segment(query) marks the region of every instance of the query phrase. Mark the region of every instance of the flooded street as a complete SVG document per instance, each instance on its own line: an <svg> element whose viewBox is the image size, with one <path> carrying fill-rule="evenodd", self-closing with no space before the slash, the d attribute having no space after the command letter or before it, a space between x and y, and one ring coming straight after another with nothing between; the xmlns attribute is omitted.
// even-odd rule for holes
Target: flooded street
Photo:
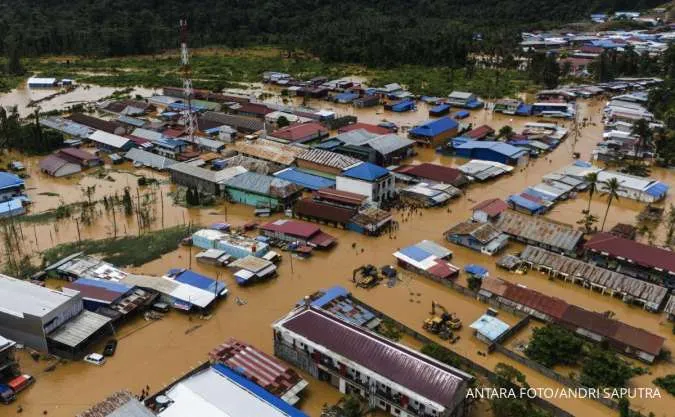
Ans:
<svg viewBox="0 0 675 417"><path fill-rule="evenodd" d="M561 388L559 384L497 353L485 357L477 355L487 347L473 336L469 324L485 312L486 306L418 275L403 271L401 282L392 289L382 285L370 290L354 288L350 281L353 269L368 262L378 266L394 263L392 253L399 248L427 239L442 243L454 252L452 262L461 267L472 262L487 267L490 273L596 311L613 311L618 319L665 337L667 349L675 350L675 338L664 316L650 313L572 284L549 280L537 272L517 276L495 269L496 259L444 241L442 233L453 225L470 217L472 206L487 198L508 196L540 181L543 175L571 163L573 152L579 152L583 160L588 160L595 145L602 137L600 118L603 101L593 100L580 102L580 117L590 117L592 124L583 129L575 145L573 135L549 155L531 161L526 169L488 183L469 185L465 196L454 201L447 208L427 209L405 222L400 211L393 213L401 226L392 238L386 235L374 238L326 226L321 229L338 237L338 246L306 260L292 259L284 252L278 279L246 288L238 287L228 270L203 265L190 258L190 248L183 247L133 271L159 275L171 268L188 267L212 277L220 276L231 287L228 299L220 302L209 321L173 311L161 320L149 323L140 318L119 328L120 343L116 355L100 368L83 362L59 364L53 372L46 372L47 361L35 362L22 352L21 359L23 370L36 376L38 382L20 397L15 405L0 407L0 416L16 416L16 404L23 407L23 415L38 416L45 409L50 417L70 417L116 390L127 389L137 393L147 384L153 393L205 360L210 349L231 336L272 353L272 322L283 315L304 296L336 284L349 288L356 297L415 329L420 329L433 301L444 305L464 322L460 341L450 348L489 368L505 361L525 374L530 386ZM128 164L117 166L100 180L93 170L69 179L54 179L38 172L38 158L20 158L26 162L30 176L25 183L33 203L31 214L83 200L81 188L96 185L94 198L119 194L128 186L135 196L138 174L159 179L155 195L164 204L156 203L155 229L168 226L190 222L204 226L217 221L225 221L237 226L252 220L253 207L225 203L210 208L190 209L174 205L171 194L174 189L166 175L146 170L136 170ZM25 249L37 256L42 249L78 239L78 230L73 218L51 223L22 223ZM335 109L340 115L355 114L361 121L373 123L385 119L406 127L428 119L427 106L420 102L417 113L377 113L371 109L358 109L319 101L311 103L318 107ZM306 376L310 384L300 407L311 416L318 416L322 405L339 400L339 392L327 384ZM553 403L579 417L615 415L608 408L592 400L552 399ZM588 201L588 193L581 193L577 198L558 204L546 217L570 224L576 223ZM646 414L653 412L658 417L673 417L675 398L662 390L660 400L633 399L630 405ZM511 118L483 110L474 112L464 123L488 124L497 130L507 123L517 131L534 118ZM99 206L101 212L90 225L79 225L81 239L108 237L113 235L113 218ZM622 199L612 204L606 229L619 222L633 223L643 204ZM466 163L464 159L442 156L429 149L418 149L417 161L456 166ZM675 365L664 363L649 368L653 374L634 378L631 385L653 387L651 380L657 376L675 372ZM117 219L118 235L137 233L137 223L133 217L122 220L121 214ZM607 202L604 196L595 194L590 210L602 220ZM675 185L675 172L654 167L651 176ZM501 311L499 318L513 325L518 318ZM477 416L491 415L484 404L473 413ZM661 226L655 233L657 242L661 242L665 232ZM512 242L505 252L515 252L521 247ZM233 299L238 296L248 303L240 307ZM671 192L665 204L675 203L675 193ZM0 98L0 105L12 100L9 94ZM414 341L403 339L404 343L419 347ZM10 155L2 158L3 164L15 156ZM192 332L185 331L197 325L202 326Z"/></svg>

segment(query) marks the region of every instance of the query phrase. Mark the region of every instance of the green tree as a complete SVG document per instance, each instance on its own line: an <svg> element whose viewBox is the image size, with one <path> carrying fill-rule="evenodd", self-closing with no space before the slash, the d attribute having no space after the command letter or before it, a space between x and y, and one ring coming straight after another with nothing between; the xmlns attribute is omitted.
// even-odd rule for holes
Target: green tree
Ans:
<svg viewBox="0 0 675 417"><path fill-rule="evenodd" d="M282 128L290 125L290 123L288 119L284 116L280 116L277 120L277 126L280 128Z"/></svg>
<svg viewBox="0 0 675 417"><path fill-rule="evenodd" d="M499 396L490 400L494 417L550 417L550 414L534 406L530 400L526 397L516 398L508 398L508 396ZM516 389L520 387L527 389L529 388L525 375L513 367L503 363L499 363L495 368L495 377L490 380L496 389Z"/></svg>
<svg viewBox="0 0 675 417"><path fill-rule="evenodd" d="M591 233L593 230L593 225L597 223L599 219L598 218L598 217L594 215L587 211L583 213L583 217L579 220L578 219L577 224L583 226L585 234L586 233Z"/></svg>
<svg viewBox="0 0 675 417"><path fill-rule="evenodd" d="M513 128L508 125L506 125L501 127L498 133L499 137L501 138L510 139L514 134Z"/></svg>
<svg viewBox="0 0 675 417"><path fill-rule="evenodd" d="M620 188L620 182L614 177L602 182L605 188L605 192L608 194L608 201L606 210L601 227L601 231L604 231L604 229L609 210L614 199L619 200L619 196L618 192Z"/></svg>
<svg viewBox="0 0 675 417"><path fill-rule="evenodd" d="M651 144L652 136L652 131L649 126L649 122L645 119L640 119L635 121L630 132L634 135L638 137L638 141L636 142L635 149L634 158L637 159L639 158L640 151L645 149L647 146Z"/></svg>
<svg viewBox="0 0 675 417"><path fill-rule="evenodd" d="M132 198L131 196L129 187L125 187L123 195L122 202L124 208L124 212L126 216L129 216L133 214L133 209Z"/></svg>
<svg viewBox="0 0 675 417"><path fill-rule="evenodd" d="M357 395L349 394L341 399L338 405L342 412L341 417L365 417L371 414L371 409L370 411L368 407Z"/></svg>
<svg viewBox="0 0 675 417"><path fill-rule="evenodd" d="M22 75L25 71L21 62L20 52L21 48L20 41L14 33L10 33L5 39L5 43L4 48L7 59L6 66L6 70L7 74L14 75Z"/></svg>
<svg viewBox="0 0 675 417"><path fill-rule="evenodd" d="M581 355L584 342L570 331L558 325L552 324L547 324L546 326L534 329L532 337L525 352L528 357L545 366L551 368L557 365L572 365L576 363Z"/></svg>
<svg viewBox="0 0 675 417"><path fill-rule="evenodd" d="M613 352L595 346L587 354L583 362L580 382L584 385L590 387L606 387L615 388L625 387L628 380L638 372L635 369L621 359Z"/></svg>
<svg viewBox="0 0 675 417"><path fill-rule="evenodd" d="M593 196L597 188L598 180L598 176L597 172L593 172L588 174L585 176L585 181L589 184L588 188L589 192L589 197L588 206L586 212L590 214L590 209Z"/></svg>

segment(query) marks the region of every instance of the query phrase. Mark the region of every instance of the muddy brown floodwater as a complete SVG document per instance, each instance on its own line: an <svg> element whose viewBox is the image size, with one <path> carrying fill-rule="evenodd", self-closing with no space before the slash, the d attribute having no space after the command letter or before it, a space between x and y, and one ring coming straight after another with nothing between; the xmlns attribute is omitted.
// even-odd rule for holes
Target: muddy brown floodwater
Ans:
<svg viewBox="0 0 675 417"><path fill-rule="evenodd" d="M583 128L577 144L571 137L548 156L535 160L525 169L486 184L471 184L466 195L444 208L427 210L404 221L401 212L394 213L401 229L392 237L369 238L355 233L322 226L327 231L339 238L336 248L306 260L292 259L285 253L277 279L248 288L237 287L229 272L190 261L190 249L183 247L134 270L149 274L163 274L170 268L191 266L196 271L215 277L218 273L230 286L230 297L218 305L211 319L206 321L173 311L160 321L148 323L140 319L119 328L120 343L116 355L100 368L80 362L59 364L53 372L46 372L47 362L33 362L26 354L21 355L23 369L37 376L37 383L18 398L25 415L36 416L47 410L49 416L64 417L73 415L115 390L126 389L137 392L146 385L157 390L205 359L208 351L215 345L230 337L236 337L272 353L272 322L287 312L295 302L318 289L338 284L348 287L354 295L413 328L419 328L433 299L459 315L465 325L460 332L461 340L450 347L491 369L501 361L512 365L524 373L531 387L563 388L559 384L497 353L484 357L477 354L486 347L472 336L468 325L485 311L486 306L415 274L404 272L402 282L392 289L383 285L371 290L353 288L349 280L353 269L365 263L380 265L393 263L392 253L399 248L426 238L441 242L454 252L453 263L462 266L474 262L487 267L493 276L499 276L597 311L613 311L618 319L664 336L669 350L675 348L675 337L662 315L652 314L574 285L546 279L538 274L512 275L496 270L493 258L444 242L441 232L470 216L470 207L486 198L507 196L539 181L543 175L570 163L574 152L580 152L583 159L588 159L601 134L600 113L603 103L595 100L580 102L580 114L595 123ZM190 209L174 206L169 193L174 189L165 175L122 165L109 174L111 181L86 174L72 179L56 180L38 173L36 159L24 158L32 177L27 181L35 212L57 207L61 199L67 203L83 200L81 187L96 185L96 198L122 191L127 184L135 191L137 174L142 173L159 179L164 201L164 226L190 222L206 225L217 220L239 225L252 220L252 208L240 205L220 205L212 208ZM74 220L66 219L53 224L23 224L25 249L35 253L57 244L78 239ZM385 118L405 126L427 119L426 105L421 104L417 112L402 114L383 113L321 103L321 107L333 107L341 113L353 112L360 120L375 122ZM317 417L322 404L334 402L340 397L336 389L308 377L310 385L300 407L310 415ZM613 411L592 400L552 399L553 403L580 417L614 415ZM657 417L673 417L675 398L663 391L659 400L633 399L630 405L646 414L653 411ZM577 198L558 204L548 217L567 223L576 223L587 203L587 194L580 194ZM608 228L620 221L632 223L643 205L622 199L611 206ZM519 130L528 119L505 117L478 110L468 119L475 124L487 123L496 129L507 123ZM103 212L90 226L81 226L81 238L100 238L112 235L112 219ZM630 385L653 387L652 378L675 372L671 362L650 367L650 374L634 378ZM457 166L466 160L441 156L428 149L420 149L416 160ZM655 167L651 175L675 185L675 173ZM118 219L120 233L136 233L135 219ZM597 215L603 215L607 199L597 195L590 209ZM488 404L480 404L474 416L490 416ZM14 406L0 407L0 416L16 415ZM514 316L501 311L500 318L512 324L517 321ZM246 300L247 305L239 306L231 299L238 296ZM160 228L160 210L158 205L156 228ZM196 331L185 333L196 324L202 325ZM507 251L516 251L520 247L513 243ZM674 203L675 193L671 193L667 203ZM664 235L662 228L657 231L658 240ZM403 342L416 346L415 342L404 338ZM50 197L45 192L59 193Z"/></svg>

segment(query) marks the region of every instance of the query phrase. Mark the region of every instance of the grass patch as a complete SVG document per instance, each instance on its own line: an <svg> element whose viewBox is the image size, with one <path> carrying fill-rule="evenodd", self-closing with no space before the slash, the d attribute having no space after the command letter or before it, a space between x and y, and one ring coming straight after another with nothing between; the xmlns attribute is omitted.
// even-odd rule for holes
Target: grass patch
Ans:
<svg viewBox="0 0 675 417"><path fill-rule="evenodd" d="M314 57L300 53L290 58L277 49L269 47L237 49L216 48L195 50L191 59L194 87L215 90L240 86L241 83L260 82L264 71L275 70L289 73L298 78L306 79L319 75L335 78L346 76L357 76L366 78L371 85L382 85L392 82L399 82L417 94L444 96L454 90L470 91L484 97L495 97L512 96L521 91L535 88L525 72L477 68L469 79L465 70L459 69L451 72L447 67L432 67L417 65L406 65L389 68L371 68L361 65L341 63L326 63ZM31 70L46 76L77 78L79 83L87 83L118 87L142 86L151 88L180 85L179 56L173 52L159 55L97 59L56 57L27 59L24 65Z"/></svg>
<svg viewBox="0 0 675 417"><path fill-rule="evenodd" d="M87 254L101 255L104 261L109 262L119 267L132 266L139 266L159 258L163 255L177 249L181 240L191 234L193 229L187 226L176 226L162 230L149 232L140 236L126 236L118 238L109 238L98 240L84 240L80 242L73 242L62 244L47 250L43 254L43 264L48 265L62 258L81 251Z"/></svg>

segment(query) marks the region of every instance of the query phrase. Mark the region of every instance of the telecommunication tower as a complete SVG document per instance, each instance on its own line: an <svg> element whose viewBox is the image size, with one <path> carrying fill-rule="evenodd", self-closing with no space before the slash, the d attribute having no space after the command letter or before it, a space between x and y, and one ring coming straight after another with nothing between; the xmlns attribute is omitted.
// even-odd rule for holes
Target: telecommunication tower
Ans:
<svg viewBox="0 0 675 417"><path fill-rule="evenodd" d="M179 21L181 45L181 74L183 82L183 94L186 101L186 107L183 111L182 116L183 122L185 127L189 142L194 143L194 134L197 128L197 123L195 115L192 110L191 101L194 91L193 93L191 74L191 68L189 62L189 54L187 44L188 27L186 18Z"/></svg>

